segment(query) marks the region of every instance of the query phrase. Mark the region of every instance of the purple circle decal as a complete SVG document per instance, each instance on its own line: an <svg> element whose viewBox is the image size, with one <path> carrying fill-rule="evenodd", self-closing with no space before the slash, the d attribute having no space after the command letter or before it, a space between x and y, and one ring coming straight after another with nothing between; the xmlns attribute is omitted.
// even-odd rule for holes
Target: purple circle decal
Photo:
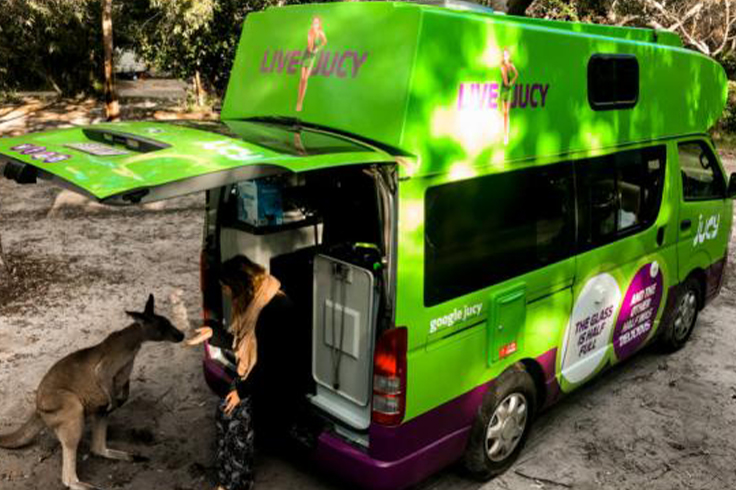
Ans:
<svg viewBox="0 0 736 490"><path fill-rule="evenodd" d="M635 275L626 293L615 327L613 337L614 350L617 358L623 359L634 353L645 341L652 329L659 307L662 296L663 284L663 279L659 264L655 261L642 267Z"/></svg>

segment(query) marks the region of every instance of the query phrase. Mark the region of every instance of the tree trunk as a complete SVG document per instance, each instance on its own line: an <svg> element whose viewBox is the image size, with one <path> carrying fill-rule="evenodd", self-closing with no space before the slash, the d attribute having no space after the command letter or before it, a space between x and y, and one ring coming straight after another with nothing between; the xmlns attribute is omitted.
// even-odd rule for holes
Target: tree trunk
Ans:
<svg viewBox="0 0 736 490"><path fill-rule="evenodd" d="M95 63L95 54L94 50L89 50L89 68L88 79L89 87L97 87L99 79L98 78L98 74L96 70Z"/></svg>
<svg viewBox="0 0 736 490"><path fill-rule="evenodd" d="M194 77L194 85L196 98L198 107L203 107L204 105L205 92L202 84L201 79L200 71L196 69Z"/></svg>
<svg viewBox="0 0 736 490"><path fill-rule="evenodd" d="M104 86L105 106L107 118L110 121L119 119L120 113L119 105L115 91L113 75L113 34L112 11L112 0L102 0L102 24L104 55Z"/></svg>

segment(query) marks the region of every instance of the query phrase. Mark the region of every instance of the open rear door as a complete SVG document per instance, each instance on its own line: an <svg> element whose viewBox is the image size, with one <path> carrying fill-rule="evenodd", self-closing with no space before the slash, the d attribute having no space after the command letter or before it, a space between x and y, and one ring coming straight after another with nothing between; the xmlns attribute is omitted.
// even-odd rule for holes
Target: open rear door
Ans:
<svg viewBox="0 0 736 490"><path fill-rule="evenodd" d="M49 180L106 204L119 205L145 203L179 196L246 180L283 173L301 172L342 165L388 162L394 160L389 154L348 138L316 130L308 130L277 124L237 121L222 122L178 122L162 123L140 122L100 124L95 126L38 133L11 138L0 138L0 167L4 166L3 175L20 183L35 183L38 178Z"/></svg>

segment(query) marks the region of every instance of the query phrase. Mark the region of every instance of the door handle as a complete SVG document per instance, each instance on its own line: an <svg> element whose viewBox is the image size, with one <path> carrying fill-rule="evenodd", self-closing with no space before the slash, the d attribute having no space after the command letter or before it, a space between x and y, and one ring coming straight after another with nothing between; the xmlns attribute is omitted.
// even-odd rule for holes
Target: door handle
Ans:
<svg viewBox="0 0 736 490"><path fill-rule="evenodd" d="M686 220L681 221L681 226L680 224L681 231L686 231L690 229L692 224L690 219L686 219Z"/></svg>
<svg viewBox="0 0 736 490"><path fill-rule="evenodd" d="M664 242L666 226L663 226L658 229L657 234L656 240L658 246L662 246Z"/></svg>

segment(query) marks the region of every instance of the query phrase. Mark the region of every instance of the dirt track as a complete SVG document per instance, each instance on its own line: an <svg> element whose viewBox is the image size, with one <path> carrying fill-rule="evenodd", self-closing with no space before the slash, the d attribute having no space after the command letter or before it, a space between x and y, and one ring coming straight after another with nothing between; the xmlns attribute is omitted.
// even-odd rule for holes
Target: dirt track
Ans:
<svg viewBox="0 0 736 490"><path fill-rule="evenodd" d="M44 184L22 187L2 179L0 183L0 233L12 264L17 268L13 287L0 282L0 431L7 431L29 413L37 382L54 361L68 353L101 340L108 332L127 325L124 309L141 309L149 292L156 294L158 309L184 328L195 326L199 315L198 262L202 222L202 197L198 196L169 201L163 208L121 210L97 208ZM597 489L736 489L736 319L736 281L732 280L715 303L703 312L690 345L670 357L647 351L601 378L542 415L518 464L508 474L484 485L466 480L451 468L421 485L425 489ZM152 460L142 464L113 462L87 456L89 446L84 442L79 474L83 480L111 489L201 489L210 487L213 436L212 415L216 404L201 378L200 352L172 345L146 345L134 369L131 401L111 418L111 447L138 450ZM34 447L13 452L0 450L0 488L4 490L60 489L60 451L53 437L45 433ZM308 464L264 456L257 467L258 489L303 488L343 488L341 484L315 472ZM736 243L731 243L733 265Z"/></svg>

